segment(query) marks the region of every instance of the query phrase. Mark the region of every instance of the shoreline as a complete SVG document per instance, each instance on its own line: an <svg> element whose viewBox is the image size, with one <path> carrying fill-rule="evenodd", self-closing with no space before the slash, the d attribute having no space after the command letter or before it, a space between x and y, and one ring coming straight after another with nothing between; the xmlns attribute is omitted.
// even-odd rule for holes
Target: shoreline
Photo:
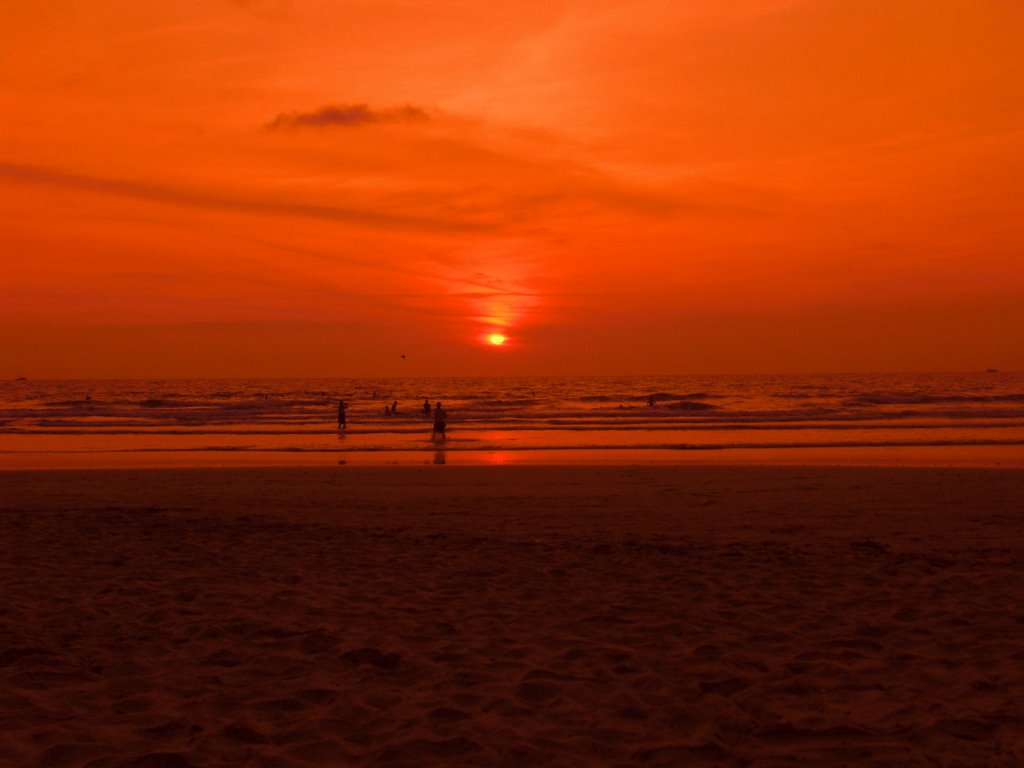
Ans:
<svg viewBox="0 0 1024 768"><path fill-rule="evenodd" d="M719 448L513 448L498 450L438 446L397 450L270 450L248 449L201 450L45 451L0 451L0 471L48 470L237 467L263 468L284 467L381 466L411 466L434 465L477 466L501 465L518 466L760 466L971 467L1024 468L1024 451L1020 445L990 444L958 445L888 445L809 447Z"/></svg>

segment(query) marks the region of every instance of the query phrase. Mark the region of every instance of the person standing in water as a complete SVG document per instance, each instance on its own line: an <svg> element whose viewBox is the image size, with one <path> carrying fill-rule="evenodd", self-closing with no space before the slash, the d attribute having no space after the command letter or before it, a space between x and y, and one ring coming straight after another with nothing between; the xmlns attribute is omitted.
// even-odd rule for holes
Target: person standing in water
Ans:
<svg viewBox="0 0 1024 768"><path fill-rule="evenodd" d="M347 427L346 417L347 403L341 399L338 402L338 428L343 429Z"/></svg>
<svg viewBox="0 0 1024 768"><path fill-rule="evenodd" d="M438 401L434 409L434 419L431 437L432 441L436 441L440 437L440 442L446 442L446 422L447 412L442 408L442 403Z"/></svg>
<svg viewBox="0 0 1024 768"><path fill-rule="evenodd" d="M431 406L429 400L425 399L423 403L422 410L423 414L429 416L431 413Z"/></svg>

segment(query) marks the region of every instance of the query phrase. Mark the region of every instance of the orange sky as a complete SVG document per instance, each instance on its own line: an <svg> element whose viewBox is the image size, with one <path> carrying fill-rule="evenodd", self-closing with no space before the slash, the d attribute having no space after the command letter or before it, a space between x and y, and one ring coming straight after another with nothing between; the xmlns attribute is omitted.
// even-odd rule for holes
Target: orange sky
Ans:
<svg viewBox="0 0 1024 768"><path fill-rule="evenodd" d="M292 376L747 372L1024 369L1024 4L1017 0L673 0L485 3L478 0L178 0L172 4L116 0L58 0L8 4L0 17L0 267L0 376ZM493 331L509 337L500 349L484 342Z"/></svg>

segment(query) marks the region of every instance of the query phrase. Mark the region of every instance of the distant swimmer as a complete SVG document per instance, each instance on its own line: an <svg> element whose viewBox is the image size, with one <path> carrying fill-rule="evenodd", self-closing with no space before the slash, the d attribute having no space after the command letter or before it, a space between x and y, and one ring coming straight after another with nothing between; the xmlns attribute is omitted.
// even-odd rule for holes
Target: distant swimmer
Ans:
<svg viewBox="0 0 1024 768"><path fill-rule="evenodd" d="M434 418L433 427L431 435L431 439L436 441L439 438L441 442L446 442L446 422L447 412L442 408L442 404L439 400L434 407Z"/></svg>
<svg viewBox="0 0 1024 768"><path fill-rule="evenodd" d="M429 416L431 413L431 406L429 400L425 399L423 403L422 410L423 414Z"/></svg>
<svg viewBox="0 0 1024 768"><path fill-rule="evenodd" d="M341 429L346 428L347 424L346 419L347 404L343 399L339 399L338 404L338 412L337 416L338 420L338 428Z"/></svg>

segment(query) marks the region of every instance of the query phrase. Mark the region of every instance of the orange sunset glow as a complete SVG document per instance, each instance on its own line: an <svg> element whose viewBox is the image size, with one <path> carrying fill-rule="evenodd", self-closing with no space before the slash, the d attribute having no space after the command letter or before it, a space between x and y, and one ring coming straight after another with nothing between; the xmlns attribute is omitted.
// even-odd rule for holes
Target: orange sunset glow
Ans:
<svg viewBox="0 0 1024 768"><path fill-rule="evenodd" d="M1019 369L1024 367L1024 7L1020 0L741 0L348 2L320 0L182 0L172 3L62 1L7 4L0 27L0 240L4 286L0 312L0 376L73 377L555 374Z"/></svg>

